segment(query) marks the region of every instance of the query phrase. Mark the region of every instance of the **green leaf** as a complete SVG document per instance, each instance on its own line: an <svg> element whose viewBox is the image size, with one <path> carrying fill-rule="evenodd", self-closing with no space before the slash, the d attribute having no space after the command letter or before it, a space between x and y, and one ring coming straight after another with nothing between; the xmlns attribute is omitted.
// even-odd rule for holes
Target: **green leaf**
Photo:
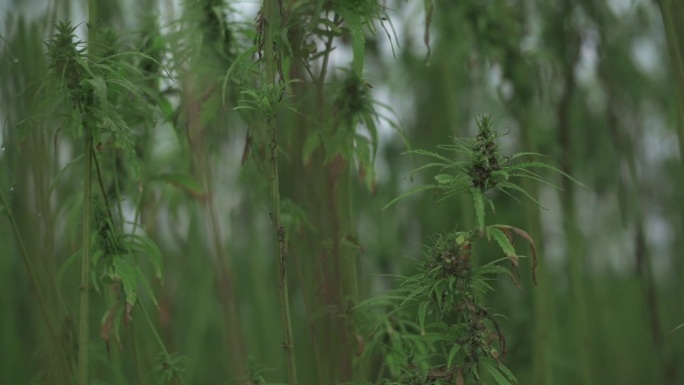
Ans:
<svg viewBox="0 0 684 385"><path fill-rule="evenodd" d="M126 302L132 306L134 306L137 300L137 294L136 273L135 269L131 264L131 263L119 255L113 257L113 265L116 276L117 276L121 279L126 297Z"/></svg>
<svg viewBox="0 0 684 385"><path fill-rule="evenodd" d="M461 346L457 344L453 344L447 356L447 368L451 368L456 355L461 348Z"/></svg>
<svg viewBox="0 0 684 385"><path fill-rule="evenodd" d="M478 228L479 230L483 230L485 226L485 210L484 197L482 192L478 189L472 188L471 190L471 194L473 198L475 213L476 213Z"/></svg>
<svg viewBox="0 0 684 385"><path fill-rule="evenodd" d="M340 8L335 11L345 20L351 34L353 55L352 68L358 77L362 79L365 53L365 34L360 16L350 9Z"/></svg>
<svg viewBox="0 0 684 385"><path fill-rule="evenodd" d="M557 168L542 162L532 161L534 162L525 162L517 164L512 168L521 168L526 169L524 168L534 167L547 169L555 172L560 174L575 183L584 188L588 188L579 181L575 179L568 174Z"/></svg>
<svg viewBox="0 0 684 385"><path fill-rule="evenodd" d="M501 182L498 186L499 190L514 198L516 198L505 190L508 189L514 190L519 192L535 203L544 210L548 210L543 206L542 206L540 202L532 196L525 190L521 187L513 183L509 182Z"/></svg>
<svg viewBox="0 0 684 385"><path fill-rule="evenodd" d="M319 21L318 22L329 28L330 31L337 35L341 35L342 34L342 30L331 20L325 18L321 18L317 20ZM322 1L321 4L323 4Z"/></svg>
<svg viewBox="0 0 684 385"><path fill-rule="evenodd" d="M445 185L451 184L454 180L454 179L453 175L445 174L439 174L434 177L438 184Z"/></svg>
<svg viewBox="0 0 684 385"><path fill-rule="evenodd" d="M421 335L426 333L425 332L425 320L428 310L429 302L422 302L419 307L418 312L418 316L419 324Z"/></svg>
<svg viewBox="0 0 684 385"><path fill-rule="evenodd" d="M158 107L165 119L170 122L173 121L174 110L173 106L169 100L165 98L160 98L158 101Z"/></svg>
<svg viewBox="0 0 684 385"><path fill-rule="evenodd" d="M417 186L401 194L392 200L382 208L384 209L382 210L386 209L391 206L398 201L404 198L417 192L435 188L431 185L423 185L421 186Z"/></svg>
<svg viewBox="0 0 684 385"><path fill-rule="evenodd" d="M490 373L498 385L510 385L517 384L517 380L513 376L511 372L507 369L503 370L502 368L506 368L502 364L494 362L489 359L482 359L479 364L480 368L483 368L486 372Z"/></svg>
<svg viewBox="0 0 684 385"><path fill-rule="evenodd" d="M497 227L489 226L487 229L487 234L491 236L491 238L495 240L502 250L508 257L512 259L517 260L517 254L514 248L506 234L501 230Z"/></svg>
<svg viewBox="0 0 684 385"><path fill-rule="evenodd" d="M102 104L106 103L108 99L107 96L107 86L105 80L99 76L95 76L91 79L87 79L83 81L83 82L91 85L94 93L97 99L98 103Z"/></svg>
<svg viewBox="0 0 684 385"><path fill-rule="evenodd" d="M160 280L163 285L163 259L159 248L154 241L147 237L135 234L128 234L125 236L131 238L128 245L131 249L145 256L153 266L155 273L155 277Z"/></svg>

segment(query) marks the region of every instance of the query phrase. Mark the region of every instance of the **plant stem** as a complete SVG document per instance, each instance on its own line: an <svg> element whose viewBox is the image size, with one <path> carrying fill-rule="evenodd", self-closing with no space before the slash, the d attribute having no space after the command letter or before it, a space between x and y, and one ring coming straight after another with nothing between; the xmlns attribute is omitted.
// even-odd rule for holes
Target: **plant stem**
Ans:
<svg viewBox="0 0 684 385"><path fill-rule="evenodd" d="M298 385L294 345L292 335L292 329L287 288L286 262L287 250L285 228L281 223L280 212L280 195L278 163L278 149L277 124L274 116L267 116L267 124L270 135L271 185L271 215L273 224L275 239L274 245L278 261L279 289L284 337L284 348L286 353L289 385ZM278 0L265 0L263 9L265 21L264 31L265 83L272 87L275 83L277 65L274 53L274 32L273 28L275 21L279 19Z"/></svg>
<svg viewBox="0 0 684 385"><path fill-rule="evenodd" d="M90 249L91 185L92 151L91 150L93 140L91 131L88 125L84 125L84 139L85 163L83 197L83 221L81 266L80 301L79 344L78 369L78 385L86 385L88 382L88 355L89 333L89 288L90 266Z"/></svg>
<svg viewBox="0 0 684 385"><path fill-rule="evenodd" d="M171 357L165 345L157 331L151 319L148 314L144 305L140 302L138 302L138 307L141 308L144 315L157 342L162 350L164 357L167 362L171 362ZM185 383L181 376L176 372L173 374L180 384L185 385Z"/></svg>
<svg viewBox="0 0 684 385"><path fill-rule="evenodd" d="M91 256L90 244L91 192L91 176L93 152L91 151L93 144L92 132L88 124L83 124L85 166L83 184L82 248L81 265L80 302L79 329L78 378L78 385L88 385L88 366L89 326L89 284ZM88 47L90 56L94 54L96 42L97 18L97 0L88 0L89 30ZM82 117L89 112L87 106L79 106Z"/></svg>
<svg viewBox="0 0 684 385"><path fill-rule="evenodd" d="M69 376L69 365L63 360L63 356L60 352L61 349L59 340L51 322L47 307L47 302L41 288L34 268L28 256L27 249L19 231L19 228L13 215L8 201L5 197L2 189L0 189L0 205L5 207L6 213L20 249L23 261L28 272L37 296L40 310L45 321L50 340L54 346L55 352L59 357L62 365L65 370L63 374Z"/></svg>

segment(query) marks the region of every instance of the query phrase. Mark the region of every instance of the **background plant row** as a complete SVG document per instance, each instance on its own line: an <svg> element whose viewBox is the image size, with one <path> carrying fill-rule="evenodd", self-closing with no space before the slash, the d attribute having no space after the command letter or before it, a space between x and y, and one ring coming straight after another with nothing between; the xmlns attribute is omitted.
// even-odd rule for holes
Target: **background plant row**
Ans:
<svg viewBox="0 0 684 385"><path fill-rule="evenodd" d="M435 233L479 227L471 198L467 194L437 203L442 196L423 191L382 210L389 201L415 186L432 183L439 170L409 174L426 159L400 154L408 149L430 149L476 133L475 116L490 111L505 154L531 150L549 155L544 160L585 183L586 189L546 174L543 179L563 187L562 193L533 181L523 185L541 205L494 195L497 211L486 220L527 229L539 247L538 286L523 272L520 291L510 279L497 280L486 306L508 318L498 320L507 342L506 366L525 384L681 383L682 333L673 329L684 322L681 246L684 101L683 11L677 2L520 1L516 2L278 1L268 14L259 4L203 0L174 5L149 0L138 2L97 2L97 20L87 19L80 3L56 0L44 11L25 3L7 3L0 44L2 143L0 175L3 217L0 223L0 291L0 383L62 383L77 357L83 231L84 126L93 129L93 191L105 193L92 200L93 289L90 293L90 383L209 383L286 382L277 250L279 227L273 227L271 160L278 155L280 223L287 250L287 288L300 384L340 383L348 379L379 381L382 358L373 353L368 332L348 327L356 304L398 285L388 274L411 276ZM54 51L57 26L68 19L81 42L73 53ZM476 251L481 266L501 256L497 245L480 245ZM111 283L121 283L122 292L113 292Z"/></svg>

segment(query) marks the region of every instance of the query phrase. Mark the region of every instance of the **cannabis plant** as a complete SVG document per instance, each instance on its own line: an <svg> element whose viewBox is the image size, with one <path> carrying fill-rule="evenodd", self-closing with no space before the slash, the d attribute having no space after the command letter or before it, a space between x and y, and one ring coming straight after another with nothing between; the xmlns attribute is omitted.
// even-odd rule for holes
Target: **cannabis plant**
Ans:
<svg viewBox="0 0 684 385"><path fill-rule="evenodd" d="M371 347L379 350L390 375L381 383L403 385L432 384L482 384L490 377L499 385L517 384L516 379L503 363L507 351L506 340L499 325L502 316L486 306L487 295L492 292L498 275L508 275L518 286L517 269L521 257L515 249L514 236L518 236L529 244L533 281L536 264L536 248L533 240L526 231L509 225L497 224L488 225L485 221L485 205L494 210L494 195L498 192L509 195L516 191L533 200L532 196L516 183L516 179L527 178L542 181L542 177L530 169L535 167L549 169L564 174L553 167L538 161L515 162L523 157L539 155L531 153L520 153L510 156L502 156L489 116L481 116L477 121L479 133L472 139L456 139L455 144L441 147L452 152L451 156L423 150L414 150L409 153L428 156L434 161L418 168L413 172L435 167L442 172L435 177L436 183L412 189L390 202L388 206L400 199L416 192L428 189L443 193L440 200L461 193L469 193L472 197L477 220L477 228L469 230L451 231L435 236L425 253L417 274L407 277L400 277L401 287L386 295L365 301L357 309L382 309L374 317L374 328L367 332ZM475 245L479 242L495 242L505 256L485 264L479 263ZM360 312L359 317L372 317L372 313ZM510 260L510 269L501 265Z"/></svg>

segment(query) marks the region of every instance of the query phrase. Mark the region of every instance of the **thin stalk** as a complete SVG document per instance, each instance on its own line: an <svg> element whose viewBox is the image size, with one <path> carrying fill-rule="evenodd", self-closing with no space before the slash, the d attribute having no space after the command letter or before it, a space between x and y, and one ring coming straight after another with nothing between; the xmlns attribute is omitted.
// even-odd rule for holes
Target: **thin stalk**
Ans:
<svg viewBox="0 0 684 385"><path fill-rule="evenodd" d="M551 352L552 324L547 320L552 319L553 311L553 305L548 290L532 290L535 337L534 343L532 384L540 384L551 385L556 383L553 373L553 367L550 361ZM521 139L525 148L536 151L536 147L533 140L535 134L533 130L537 127L532 122L523 106L514 107L514 114L520 123L520 127L527 128L521 132ZM528 223L527 230L533 239L541 240L541 223L539 207L528 201L525 205L526 224ZM522 186L535 200L538 196L537 183L533 180L525 179ZM537 270L537 279L540 285L544 285L550 283L548 271L542 264ZM543 247L538 244L539 249Z"/></svg>
<svg viewBox="0 0 684 385"><path fill-rule="evenodd" d="M684 19L680 16L680 20L677 20L674 15L680 15L683 9L677 9L677 3L670 0L661 0L657 2L659 6L666 36L667 45L672 69L675 79L675 85L677 89L679 97L679 102L676 109L680 118L677 125L677 129L680 151L684 148L684 52L680 50L681 43L679 36L680 31L677 30L677 25L682 25L681 23Z"/></svg>
<svg viewBox="0 0 684 385"><path fill-rule="evenodd" d="M93 144L92 132L88 124L83 124L85 166L83 184L82 248L81 263L80 302L79 331L78 376L78 385L88 385L88 370L89 322L89 284L91 257L90 243L91 193L92 148ZM97 7L97 0L89 0L88 4L89 20L89 41L88 45L89 54L93 54L96 39ZM80 109L82 117L87 112L87 108L81 104Z"/></svg>
<svg viewBox="0 0 684 385"><path fill-rule="evenodd" d="M85 163L83 195L83 221L81 266L80 303L79 344L78 371L78 385L86 385L88 382L88 356L89 334L89 284L91 257L90 243L91 233L90 223L91 211L91 183L92 153L91 149L93 141L92 134L89 127L85 124L84 129Z"/></svg>
<svg viewBox="0 0 684 385"><path fill-rule="evenodd" d="M287 288L286 262L287 252L285 229L281 222L280 209L280 194L278 164L278 149L277 126L275 117L267 116L267 125L270 133L271 187L271 214L275 238L274 244L278 262L279 284L279 290L284 337L284 346L287 362L289 385L298 385L295 355L295 349L292 336L292 329ZM278 0L264 0L264 14L265 20L264 39L265 72L267 85L274 85L277 71L277 65L273 50L274 34L273 26L279 18Z"/></svg>
<svg viewBox="0 0 684 385"><path fill-rule="evenodd" d="M0 204L5 207L6 213L18 244L22 255L22 259L29 274L32 285L33 284L38 300L40 311L45 321L49 336L50 339L56 350L57 354L61 348L59 340L51 322L47 309L47 302L38 281L33 265L29 259L27 249L19 231L19 228L10 208L9 203L5 197L2 189L0 189ZM68 364L64 362L62 354L58 354L60 358L61 363L65 369L63 373L69 375Z"/></svg>
<svg viewBox="0 0 684 385"><path fill-rule="evenodd" d="M210 220L210 225L218 269L218 279L219 291L222 297L223 307L227 324L226 327L229 340L230 358L230 363L233 367L235 373L241 375L245 374L247 367L245 360L246 355L240 330L240 321L234 284L235 282L235 275L232 268L229 266L230 261L224 263L224 258L229 260L229 256L224 249L221 242L220 233L221 233L214 201L214 194L209 194L205 206L207 212ZM210 183L208 167L206 164L202 171L203 175L205 191L213 191Z"/></svg>
<svg viewBox="0 0 684 385"><path fill-rule="evenodd" d="M157 342L162 350L165 359L169 362L171 361L171 357L165 345L157 331L151 319L148 314L144 305L140 302L138 302L138 307L141 308L144 315ZM177 372L172 373L181 385L185 385L185 383L181 376Z"/></svg>
<svg viewBox="0 0 684 385"><path fill-rule="evenodd" d="M676 120L676 129L678 140L681 165L679 173L684 174L684 156L680 156L684 153L684 52L682 49L684 46L681 36L684 31L684 17L682 14L684 7L680 2L669 0L661 0L657 2L660 7L672 69L676 82L679 97L675 107L678 117ZM680 273L684 272L684 266L681 262L676 265ZM675 290L676 293L682 293L680 280L679 290ZM684 211L680 210L680 215L684 220ZM681 294L680 294L677 299L681 302ZM672 374L672 377L676 378L677 374Z"/></svg>

